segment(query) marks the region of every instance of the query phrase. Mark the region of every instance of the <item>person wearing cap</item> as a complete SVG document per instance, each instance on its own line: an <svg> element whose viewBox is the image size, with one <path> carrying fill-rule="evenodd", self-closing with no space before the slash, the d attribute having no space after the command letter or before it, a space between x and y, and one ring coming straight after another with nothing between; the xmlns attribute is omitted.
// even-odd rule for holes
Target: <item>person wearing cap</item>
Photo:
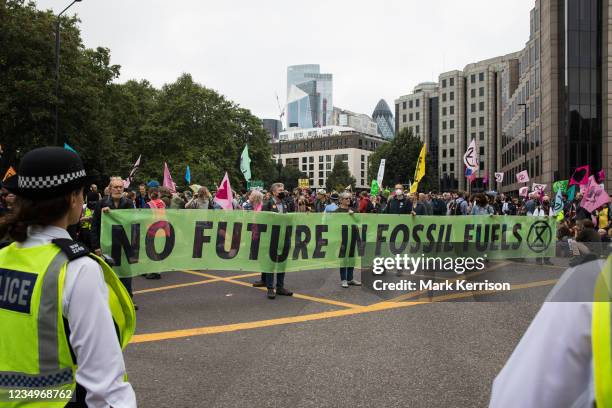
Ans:
<svg viewBox="0 0 612 408"><path fill-rule="evenodd" d="M326 196L326 192L324 189L320 189L317 191L316 198L314 204L314 208L315 212L319 213L324 212L325 208L327 204Z"/></svg>
<svg viewBox="0 0 612 408"><path fill-rule="evenodd" d="M324 212L327 213L335 212L338 208L338 206L339 196L337 192L333 192L330 196L330 203L325 207Z"/></svg>
<svg viewBox="0 0 612 408"><path fill-rule="evenodd" d="M28 152L19 164L17 185L10 189L17 197L14 211L0 221L0 235L7 233L14 242L0 250L0 326L3 332L0 343L0 400L5 401L2 406L89 407L136 407L135 393L127 380L122 350L129 342L135 330L135 312L129 295L113 271L103 259L91 253L88 248L70 239L66 227L79 222L83 204L83 187L88 180L82 161L77 154L59 147L43 147ZM63 391L62 401L7 400L10 390L23 389Z"/></svg>

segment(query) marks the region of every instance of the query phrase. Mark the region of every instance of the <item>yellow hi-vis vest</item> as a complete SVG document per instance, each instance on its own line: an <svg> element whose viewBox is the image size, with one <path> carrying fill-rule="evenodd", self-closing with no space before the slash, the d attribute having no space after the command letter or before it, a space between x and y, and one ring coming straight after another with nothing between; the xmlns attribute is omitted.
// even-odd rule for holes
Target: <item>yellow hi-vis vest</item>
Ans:
<svg viewBox="0 0 612 408"><path fill-rule="evenodd" d="M9 399L10 394L16 395L14 390L32 390L36 392L51 390L66 390L73 395L76 388L75 374L78 366L72 356L62 311L62 296L69 258L56 244L49 244L27 248L20 248L14 243L0 251L0 406L17 407L65 407L67 400L39 398L33 399ZM126 347L135 330L135 312L130 296L112 269L99 257L88 254L100 264L109 293L109 306L122 349Z"/></svg>
<svg viewBox="0 0 612 408"><path fill-rule="evenodd" d="M592 326L592 344L594 371L594 383L596 404L597 408L612 408L612 338L611 334L612 320L612 315L611 311L612 305L612 255L606 263L602 271L599 275L595 287L595 293L593 305Z"/></svg>

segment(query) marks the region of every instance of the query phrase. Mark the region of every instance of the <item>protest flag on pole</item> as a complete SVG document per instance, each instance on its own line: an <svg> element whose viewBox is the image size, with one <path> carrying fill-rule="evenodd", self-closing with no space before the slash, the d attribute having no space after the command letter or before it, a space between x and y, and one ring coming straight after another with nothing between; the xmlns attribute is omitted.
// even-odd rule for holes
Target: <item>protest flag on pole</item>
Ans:
<svg viewBox="0 0 612 408"><path fill-rule="evenodd" d="M415 170L414 181L411 185L410 193L417 192L419 183L425 175L425 168L426 152L427 154L426 148L426 144L423 144L422 148L419 155Z"/></svg>
<svg viewBox="0 0 612 408"><path fill-rule="evenodd" d="M78 154L71 146L66 143L64 143L64 149L68 150L76 154Z"/></svg>
<svg viewBox="0 0 612 408"><path fill-rule="evenodd" d="M190 185L191 183L191 174L189 165L187 165L185 176L185 179L187 183L187 185Z"/></svg>
<svg viewBox="0 0 612 408"><path fill-rule="evenodd" d="M164 162L164 170L163 187L167 188L171 193L176 193L176 184L174 183L170 174L168 166L166 162Z"/></svg>
<svg viewBox="0 0 612 408"><path fill-rule="evenodd" d="M577 168L576 169L570 179L569 183L570 187L572 185L588 185L589 181L589 165L585 165Z"/></svg>
<svg viewBox="0 0 612 408"><path fill-rule="evenodd" d="M129 186L133 181L136 173L140 166L141 156L140 154L132 169L127 179L125 181L124 179L124 184L125 188L128 188Z"/></svg>
<svg viewBox="0 0 612 408"><path fill-rule="evenodd" d="M229 179L227 172L226 172L224 177L215 195L214 202L218 204L222 209L231 210L234 208L232 203L233 199L233 195Z"/></svg>
<svg viewBox="0 0 612 408"><path fill-rule="evenodd" d="M241 155L240 162L240 167L241 171L244 176L246 181L249 182L251 179L251 172L250 165L251 161L249 155L248 149L248 145L245 145L245 146Z"/></svg>

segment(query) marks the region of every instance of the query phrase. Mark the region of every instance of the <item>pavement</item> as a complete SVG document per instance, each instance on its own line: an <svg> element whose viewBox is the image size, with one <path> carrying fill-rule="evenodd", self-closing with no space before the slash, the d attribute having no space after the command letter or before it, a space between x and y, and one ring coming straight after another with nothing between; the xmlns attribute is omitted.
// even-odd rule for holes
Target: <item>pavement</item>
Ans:
<svg viewBox="0 0 612 408"><path fill-rule="evenodd" d="M164 273L159 281L134 278L135 301L139 306L136 334L125 353L129 379L135 389L139 407L487 407L491 384L538 310L546 295L566 268L556 259L554 267L510 261L490 262L484 271L465 275L469 281L495 280L511 282L511 292L433 292L416 291L384 296L360 287L341 288L338 270L306 271L286 274L286 287L296 292L293 297L278 296L273 300L266 299L266 291L249 285L260 276L252 272L206 271L178 271ZM463 279L454 274L423 274L436 281Z"/></svg>

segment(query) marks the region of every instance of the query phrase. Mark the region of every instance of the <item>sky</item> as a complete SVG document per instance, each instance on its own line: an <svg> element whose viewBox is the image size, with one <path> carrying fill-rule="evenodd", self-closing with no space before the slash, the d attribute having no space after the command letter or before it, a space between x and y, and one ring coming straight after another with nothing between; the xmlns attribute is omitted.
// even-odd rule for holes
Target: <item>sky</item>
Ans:
<svg viewBox="0 0 612 408"><path fill-rule="evenodd" d="M441 72L464 68L469 63L521 50L529 38L529 12L535 0L310 0L298 2L293 0L237 0L226 2L203 0L83 0L70 7L68 14L77 14L81 21L80 28L85 47L110 47L112 63L122 65L120 81L147 79L157 87L173 82L183 73L190 73L197 82L224 95L261 118L278 118L277 93L283 106L286 99L286 70L289 65L313 63L321 65L321 72L333 74L333 106L371 115L378 101L384 97L393 111L393 100L407 94L420 82L435 81ZM37 0L37 7L59 13L71 0Z"/></svg>

